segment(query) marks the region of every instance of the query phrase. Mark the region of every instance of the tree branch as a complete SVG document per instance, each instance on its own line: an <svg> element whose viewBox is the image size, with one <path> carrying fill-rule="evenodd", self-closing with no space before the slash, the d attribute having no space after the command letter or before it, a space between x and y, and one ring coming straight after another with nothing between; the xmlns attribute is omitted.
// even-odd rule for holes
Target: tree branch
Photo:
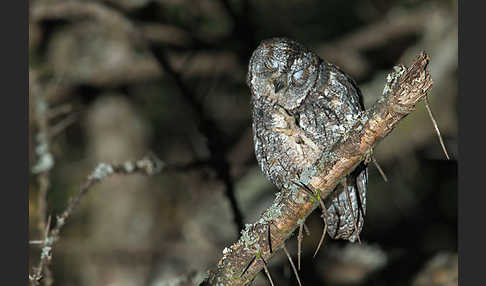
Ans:
<svg viewBox="0 0 486 286"><path fill-rule="evenodd" d="M331 152L323 156L318 164L309 167L301 176L301 182L308 185L319 192L323 200L331 194L337 184L362 161L367 159L378 142L389 134L400 120L415 110L415 105L426 97L428 91L432 85L432 80L427 69L429 58L423 51L410 67L396 66L392 73L388 75L383 95L368 111L364 112L356 119L354 127L332 148ZM285 241L291 237L295 229L304 222L307 217L318 206L318 202L306 192L294 186L294 188L285 189L278 193L271 207L266 210L254 224L247 224L239 240L229 247L223 250L223 256L218 263L216 269L210 272L208 278L200 285L242 285L249 284L258 272L262 270L264 266L263 260L268 261L274 256L277 250L283 248ZM269 252L268 233L268 223L270 225L273 253ZM264 259L253 259L258 256Z"/></svg>
<svg viewBox="0 0 486 286"><path fill-rule="evenodd" d="M29 279L32 285L40 285L45 273L48 271L48 267L52 259L52 250L58 240L59 240L61 231L69 218L80 203L81 199L89 190L92 186L102 181L107 177L117 174L123 174L125 175L138 173L148 175L153 175L161 171L164 166L163 162L159 160L156 156L152 154L134 162L128 161L122 164L112 164L100 163L88 177L86 181L80 188L78 192L68 203L64 211L56 217L56 223L54 227L50 229L50 218L45 227L45 236L43 240L39 240L31 241L30 244L38 244L42 245L42 249L38 266L33 269L32 274L29 274ZM52 279L49 280L47 284L52 284Z"/></svg>
<svg viewBox="0 0 486 286"><path fill-rule="evenodd" d="M154 55L167 74L171 76L177 85L182 95L189 104L195 113L199 129L203 135L207 138L207 145L211 155L209 160L209 164L216 172L219 180L223 181L225 194L229 201L233 214L233 218L238 231L243 230L243 216L234 193L234 182L230 172L230 163L226 157L226 150L228 147L222 140L222 132L218 126L211 117L207 115L201 103L197 100L196 93L184 82L181 74L174 69L169 60L165 49L156 47L156 45L152 45L151 48Z"/></svg>

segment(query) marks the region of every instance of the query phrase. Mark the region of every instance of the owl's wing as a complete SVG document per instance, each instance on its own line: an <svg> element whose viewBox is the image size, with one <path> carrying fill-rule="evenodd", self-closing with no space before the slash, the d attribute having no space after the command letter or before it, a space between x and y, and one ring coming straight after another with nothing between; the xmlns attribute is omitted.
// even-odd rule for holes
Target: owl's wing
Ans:
<svg viewBox="0 0 486 286"><path fill-rule="evenodd" d="M302 104L296 111L299 127L317 144L322 147L323 152L332 147L344 134L344 133L352 128L360 113L364 108L361 92L354 81L337 67L331 64L322 61L319 65L318 75L312 92L307 95Z"/></svg>
<svg viewBox="0 0 486 286"><path fill-rule="evenodd" d="M253 102L253 127L255 152L257 160L262 171L271 182L279 188L291 186L293 181L298 180L300 172L308 166L311 166L319 157L320 151L316 144L309 139L295 124L295 118L290 114L276 106L262 106L260 102Z"/></svg>
<svg viewBox="0 0 486 286"><path fill-rule="evenodd" d="M349 193L347 195L341 183L337 188L336 188L331 196L325 202L328 214L327 221L327 231L331 238L336 239L345 239L354 242L357 240L364 224L364 218L366 210L366 193L368 174L366 165L362 162L347 178L348 189ZM349 205L348 196L351 203Z"/></svg>
<svg viewBox="0 0 486 286"><path fill-rule="evenodd" d="M344 76L346 80L355 91L356 92L353 96L356 98L358 103L359 103L360 109L361 110L365 110L365 109L362 92L361 91L354 79L351 77L337 66L333 64L329 63L327 64L339 72Z"/></svg>
<svg viewBox="0 0 486 286"><path fill-rule="evenodd" d="M353 242L358 239L364 223L364 218L366 210L366 195L368 175L366 163L362 162L352 173L347 176L346 180L348 187L348 192L346 192L342 184L338 185L332 194L326 201L326 206L328 214L328 226L327 230L332 239L345 239ZM332 64L327 64L329 72L327 84L325 88L327 97L323 97L328 108L334 111L336 119L331 127L338 133L350 128L352 121L348 120L348 116L351 114L357 115L359 112L364 110L363 98L360 90L355 81L338 67ZM335 133L329 135L333 144L338 141L340 136Z"/></svg>

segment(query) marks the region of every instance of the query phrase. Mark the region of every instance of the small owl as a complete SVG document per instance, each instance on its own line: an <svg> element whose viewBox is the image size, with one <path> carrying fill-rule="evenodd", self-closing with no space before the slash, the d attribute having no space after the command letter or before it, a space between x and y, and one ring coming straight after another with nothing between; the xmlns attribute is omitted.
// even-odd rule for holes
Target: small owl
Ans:
<svg viewBox="0 0 486 286"><path fill-rule="evenodd" d="M319 58L316 54L295 41L284 38L272 38L261 42L253 53L249 63L247 82L251 91L252 124L256 157L260 167L267 178L278 188L288 188L299 179L306 167L313 166L337 143L344 133L352 127L364 109L360 91L354 81L337 67ZM339 185L330 197L326 200L328 233L334 239L346 239L354 242L358 237L363 225L366 201L367 168L363 163L345 178L349 193L344 192L344 185Z"/></svg>

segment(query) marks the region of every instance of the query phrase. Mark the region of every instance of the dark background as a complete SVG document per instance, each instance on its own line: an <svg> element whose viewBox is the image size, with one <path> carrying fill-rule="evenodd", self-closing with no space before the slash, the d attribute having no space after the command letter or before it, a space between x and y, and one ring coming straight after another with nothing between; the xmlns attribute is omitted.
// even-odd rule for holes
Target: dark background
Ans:
<svg viewBox="0 0 486 286"><path fill-rule="evenodd" d="M389 180L386 184L374 167L370 167L367 218L361 237L363 245L327 240L316 258L311 258L323 227L317 212L308 219L311 236L304 238L303 269L300 275L305 285L456 285L457 279L457 1L277 1L161 0L51 1L30 1L29 34L30 167L39 166L39 113L48 117L49 149L55 161L48 178L47 213L53 216L61 211L98 162L121 162L138 159L152 151L168 165L158 176L113 176L91 190L64 229L53 253L52 269L55 285L163 285L196 271L204 271L215 265L223 249L237 239L238 228L227 192L232 189L245 223L251 223L271 202L275 189L262 175L254 159L250 126L249 91L245 83L248 59L260 40L275 36L290 37L310 47L323 58L339 66L356 80L362 89L366 106L370 107L382 93L387 74L395 64L408 64L424 49L431 57L430 69L434 84L429 99L452 160L446 161L422 102L374 151ZM29 210L30 240L37 240L42 236L38 227L40 208L38 175L32 173L30 179ZM284 255L270 261L270 270L277 285L297 285ZM36 266L40 254L39 247L30 246L29 266ZM263 275L259 275L253 285L268 285ZM288 243L292 253L296 253L295 238Z"/></svg>

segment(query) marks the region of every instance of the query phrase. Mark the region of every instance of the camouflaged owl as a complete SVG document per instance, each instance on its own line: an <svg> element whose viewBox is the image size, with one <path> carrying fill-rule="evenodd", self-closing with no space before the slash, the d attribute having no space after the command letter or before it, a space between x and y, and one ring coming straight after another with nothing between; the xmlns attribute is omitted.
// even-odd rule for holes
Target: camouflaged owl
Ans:
<svg viewBox="0 0 486 286"><path fill-rule="evenodd" d="M319 58L316 54L295 41L284 38L272 38L261 42L253 53L249 63L247 82L251 91L252 124L255 152L258 163L265 176L278 188L289 188L293 182L299 182L299 178L306 167L315 165L318 159L323 157L353 124L364 109L360 90L352 79L337 67ZM327 233L333 238L354 241L359 238L359 234L363 226L366 203L367 167L362 163L345 179L349 192L345 193L343 185L339 185L325 202L327 210Z"/></svg>

